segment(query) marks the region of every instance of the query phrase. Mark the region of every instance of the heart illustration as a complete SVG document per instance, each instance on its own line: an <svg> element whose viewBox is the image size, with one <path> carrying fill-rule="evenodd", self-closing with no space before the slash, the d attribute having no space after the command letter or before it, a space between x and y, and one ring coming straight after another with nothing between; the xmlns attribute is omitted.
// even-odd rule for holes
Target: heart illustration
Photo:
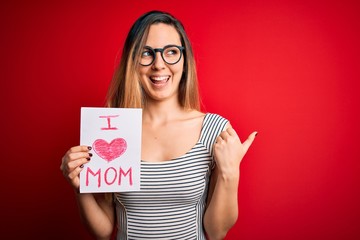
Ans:
<svg viewBox="0 0 360 240"><path fill-rule="evenodd" d="M121 138L115 138L117 139L113 139L110 143L102 139L97 139L93 144L93 148L96 154L103 159L104 159L108 162L110 162L119 157L126 151L127 147L127 143L125 139Z"/></svg>

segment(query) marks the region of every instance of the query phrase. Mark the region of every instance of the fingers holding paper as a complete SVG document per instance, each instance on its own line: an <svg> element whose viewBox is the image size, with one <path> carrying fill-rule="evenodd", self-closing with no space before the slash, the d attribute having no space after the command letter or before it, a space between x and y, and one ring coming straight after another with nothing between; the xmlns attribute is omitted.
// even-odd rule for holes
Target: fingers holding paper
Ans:
<svg viewBox="0 0 360 240"><path fill-rule="evenodd" d="M70 148L65 154L62 159L62 162L60 168L65 178L71 185L74 189L78 190L80 185L80 180L79 175L83 168L84 164L90 161L92 156L92 154L88 151L92 149L91 148L86 146L77 146Z"/></svg>

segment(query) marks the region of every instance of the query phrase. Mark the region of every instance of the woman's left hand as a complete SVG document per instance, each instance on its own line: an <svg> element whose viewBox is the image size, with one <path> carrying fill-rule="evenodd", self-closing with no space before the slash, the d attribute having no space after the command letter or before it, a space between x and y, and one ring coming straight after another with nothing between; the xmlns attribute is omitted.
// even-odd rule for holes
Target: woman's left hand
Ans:
<svg viewBox="0 0 360 240"><path fill-rule="evenodd" d="M214 153L215 159L219 173L228 176L238 176L239 172L239 166L241 161L245 155L255 138L257 132L251 133L247 139L242 143L235 130L230 126L218 136L214 145Z"/></svg>

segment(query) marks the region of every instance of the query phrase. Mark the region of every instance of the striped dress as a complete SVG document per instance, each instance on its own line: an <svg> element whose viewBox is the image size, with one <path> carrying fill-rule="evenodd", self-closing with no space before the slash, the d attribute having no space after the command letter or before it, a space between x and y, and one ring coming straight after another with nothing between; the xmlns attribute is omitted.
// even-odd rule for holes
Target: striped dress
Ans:
<svg viewBox="0 0 360 240"><path fill-rule="evenodd" d="M182 156L168 161L160 162L141 162L141 190L137 192L114 193L114 199L116 206L118 230L117 237L118 240L149 239L164 239L168 240L173 239L206 239L203 222L210 176L214 163L212 156L212 147L216 138L226 126L227 120L218 115L207 113L204 118L199 140L192 149Z"/></svg>

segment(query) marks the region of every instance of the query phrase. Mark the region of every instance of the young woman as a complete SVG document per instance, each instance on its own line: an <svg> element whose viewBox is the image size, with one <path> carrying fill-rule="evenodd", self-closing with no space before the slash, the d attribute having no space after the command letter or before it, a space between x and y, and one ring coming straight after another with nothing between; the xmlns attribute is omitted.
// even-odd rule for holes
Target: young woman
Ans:
<svg viewBox="0 0 360 240"><path fill-rule="evenodd" d="M181 23L168 13L153 11L142 15L132 26L125 43L121 60L108 92L108 107L135 108L143 108L141 167L141 191L135 192L104 194L79 194L79 174L84 166L91 158L91 148L84 146L76 146L67 151L62 160L61 168L64 176L75 190L82 219L94 236L99 239L110 239L115 225L118 239L223 239L228 231L236 222L238 213L237 193L240 174L239 167L241 161L254 139L257 132L253 132L243 144L228 121L219 115L200 112L200 106L194 57L190 43Z"/></svg>

